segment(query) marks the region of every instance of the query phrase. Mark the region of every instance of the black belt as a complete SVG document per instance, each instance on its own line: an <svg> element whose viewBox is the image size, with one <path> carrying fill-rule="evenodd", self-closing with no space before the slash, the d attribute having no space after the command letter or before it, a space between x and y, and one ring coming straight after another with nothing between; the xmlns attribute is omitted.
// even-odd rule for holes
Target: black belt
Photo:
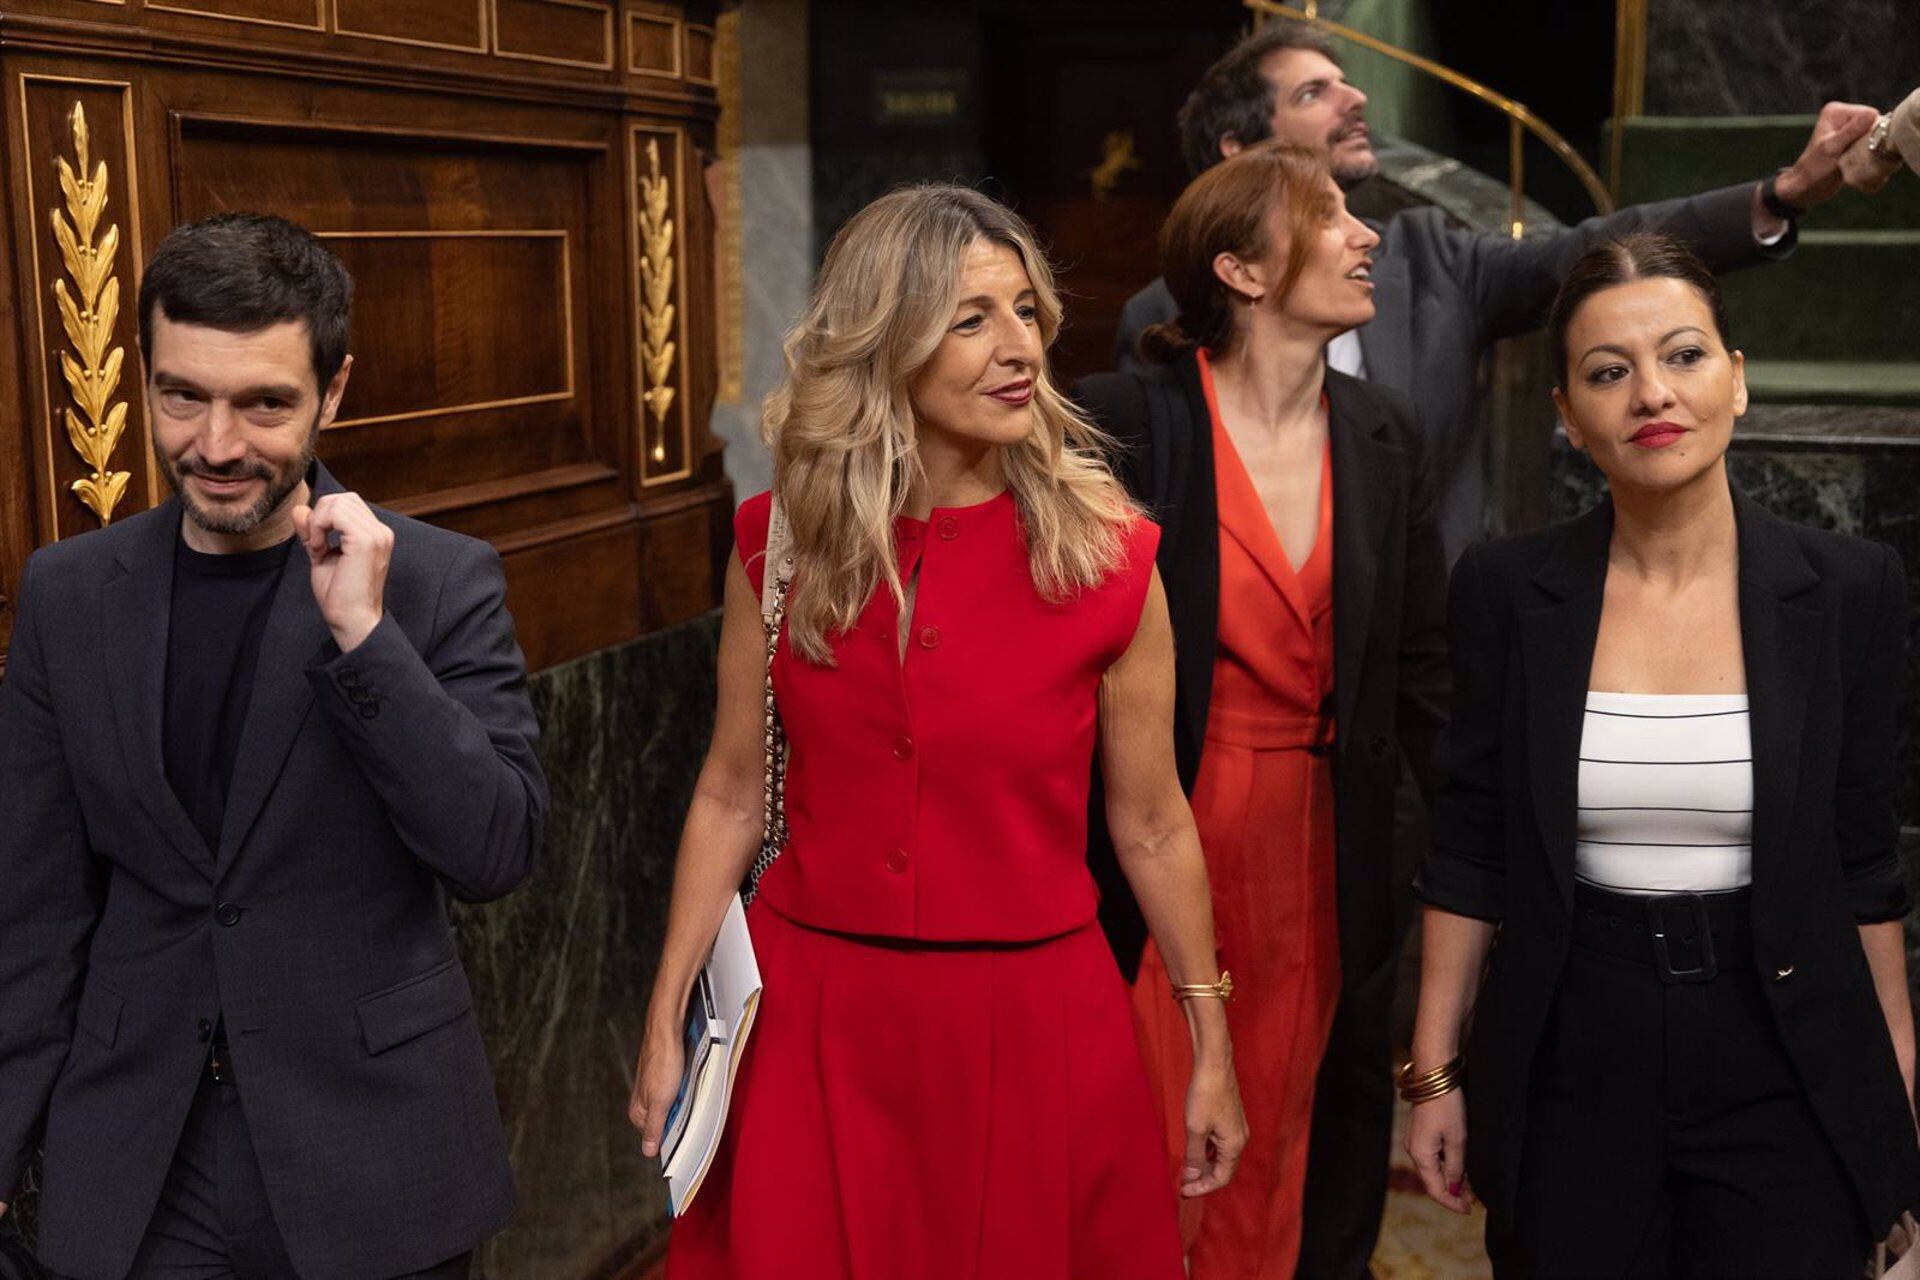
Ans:
<svg viewBox="0 0 1920 1280"><path fill-rule="evenodd" d="M1575 945L1653 966L1665 984L1710 982L1722 971L1754 970L1750 891L1745 889L1718 893L1624 894L1580 883L1575 890L1573 937Z"/></svg>

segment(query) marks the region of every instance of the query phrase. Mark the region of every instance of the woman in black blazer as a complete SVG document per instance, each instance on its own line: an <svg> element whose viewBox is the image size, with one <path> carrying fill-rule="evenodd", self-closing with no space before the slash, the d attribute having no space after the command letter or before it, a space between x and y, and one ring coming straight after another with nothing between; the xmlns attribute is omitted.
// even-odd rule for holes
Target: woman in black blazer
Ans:
<svg viewBox="0 0 1920 1280"><path fill-rule="evenodd" d="M1471 548L1454 573L1449 623L1455 686L1432 849L1415 891L1427 905L1422 989L1412 1057L1400 1084L1414 1104L1407 1143L1431 1196L1460 1211L1475 1192L1489 1206L1488 1247L1499 1276L1859 1276L1872 1244L1920 1200L1920 1154L1913 1115L1914 1037L1900 930L1908 904L1896 859L1899 717L1908 613L1900 559L1885 546L1787 524L1729 488L1724 452L1747 395L1715 282L1689 250L1669 239L1641 234L1595 247L1573 266L1552 312L1557 403L1570 438L1607 474L1611 499L1572 523ZM1463 1097L1458 1043L1471 1012Z"/></svg>
<svg viewBox="0 0 1920 1280"><path fill-rule="evenodd" d="M1395 794L1403 759L1428 767L1444 701L1444 557L1420 430L1402 397L1326 368L1326 341L1372 315L1366 268L1376 235L1348 214L1318 155L1272 142L1250 148L1196 180L1177 204L1163 234L1164 265L1183 320L1149 335L1161 362L1152 374L1098 374L1074 388L1081 405L1118 442L1121 475L1164 528L1158 557L1176 637L1176 755L1182 782L1196 804L1221 923L1221 962L1241 988L1228 1010L1251 1134L1239 1181L1184 1217L1193 1280L1266 1274L1328 1274L1351 1236L1370 1233L1383 1195L1392 1106L1388 1025L1395 955L1411 910L1411 859L1395 865ZM1136 905L1119 873L1095 795L1090 855L1103 892L1102 919L1122 969L1135 983L1135 1010L1151 1074L1178 1079L1173 1013ZM1300 1253L1303 1215L1314 1234Z"/></svg>

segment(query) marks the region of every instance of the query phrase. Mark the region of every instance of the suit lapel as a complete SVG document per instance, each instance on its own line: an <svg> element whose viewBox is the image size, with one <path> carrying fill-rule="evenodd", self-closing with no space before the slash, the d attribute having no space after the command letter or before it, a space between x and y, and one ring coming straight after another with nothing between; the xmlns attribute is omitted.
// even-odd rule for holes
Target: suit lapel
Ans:
<svg viewBox="0 0 1920 1280"><path fill-rule="evenodd" d="M289 551L263 631L253 687L237 751L223 823L217 866L224 875L270 794L314 698L306 670L330 636L311 591L311 560L302 546ZM337 482L316 462L313 497L341 490Z"/></svg>
<svg viewBox="0 0 1920 1280"><path fill-rule="evenodd" d="M1603 596L1612 523L1610 501L1571 524L1557 541L1533 578L1556 602L1520 613L1522 656L1527 706L1529 772L1536 816L1552 874L1570 910L1573 890L1573 867L1577 822L1579 753L1590 677Z"/></svg>
<svg viewBox="0 0 1920 1280"><path fill-rule="evenodd" d="M1405 454L1377 436L1385 422L1359 410L1357 400L1342 384L1352 385L1345 376L1330 371L1327 380L1333 495L1333 595L1337 740L1349 743L1352 722L1373 617L1381 554L1389 527L1402 513Z"/></svg>
<svg viewBox="0 0 1920 1280"><path fill-rule="evenodd" d="M1158 561L1177 635L1192 639L1176 647L1176 672L1185 754L1190 770L1196 770L1203 747L1217 645L1220 563L1220 538L1211 416L1201 385L1196 358L1190 354L1179 363L1176 395L1184 396L1187 411L1179 426L1188 436L1169 441L1166 487L1170 505L1180 510L1177 529L1161 543Z"/></svg>
<svg viewBox="0 0 1920 1280"><path fill-rule="evenodd" d="M1358 330L1367 379L1380 382L1413 397L1416 389L1413 385L1412 334L1412 294L1408 264L1403 258L1379 257L1373 268L1375 316Z"/></svg>
<svg viewBox="0 0 1920 1280"><path fill-rule="evenodd" d="M1790 601L1820 581L1783 521L1734 491L1740 555L1739 610L1749 702L1754 796L1753 831L1753 878L1757 900L1770 896L1786 863L1810 680L1805 675L1817 666L1826 620L1823 612Z"/></svg>
<svg viewBox="0 0 1920 1280"><path fill-rule="evenodd" d="M171 617L174 548L180 520L178 500L170 500L144 522L139 537L118 553L118 575L103 583L98 600L100 633L104 638L105 678L130 784L155 825L190 864L205 874L213 873L215 859L177 797L164 771L162 742L166 667Z"/></svg>

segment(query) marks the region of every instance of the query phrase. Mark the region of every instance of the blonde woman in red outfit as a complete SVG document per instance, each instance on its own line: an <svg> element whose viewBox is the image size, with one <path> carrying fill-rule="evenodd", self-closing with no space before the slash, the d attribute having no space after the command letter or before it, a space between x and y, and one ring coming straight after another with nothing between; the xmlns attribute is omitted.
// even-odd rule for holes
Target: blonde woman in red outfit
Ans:
<svg viewBox="0 0 1920 1280"><path fill-rule="evenodd" d="M1420 432L1403 398L1327 368L1328 340L1372 317L1370 256L1379 236L1348 213L1320 154L1267 141L1202 174L1176 204L1163 234L1163 265L1183 318L1148 334L1160 370L1084 379L1075 394L1122 448L1129 483L1163 523L1160 556L1179 653L1177 751L1208 862L1222 963L1247 989L1227 1010L1251 1135L1232 1187L1182 1208L1191 1280L1292 1280L1300 1256L1308 1159L1384 1163L1388 1154L1344 1133L1308 1152L1319 1072L1338 1020L1377 1064L1378 1105L1390 1105L1386 1007L1411 870L1393 864L1395 790L1402 759L1424 773L1441 718L1445 570ZM1175 1160L1183 1155L1181 1084L1191 1052L1157 993L1167 984L1168 957L1159 942L1125 928L1125 886L1110 883L1102 912L1123 963L1139 955L1133 1010Z"/></svg>
<svg viewBox="0 0 1920 1280"><path fill-rule="evenodd" d="M1098 438L1050 384L1044 352L1059 323L1059 298L1026 226L973 191L935 186L898 190L860 212L834 240L808 311L789 338L790 379L766 410L778 491L792 527L796 574L772 679L791 750L785 793L789 839L748 913L766 988L721 1151L697 1200L673 1230L671 1280L1180 1280L1174 1195L1121 981L1095 921L1096 892L1084 860L1089 768L1098 745L1120 854L1176 984L1218 984L1203 856L1172 760L1173 651L1164 597L1152 562L1158 536L1093 452ZM631 1112L652 1155L680 1074L683 1004L705 949L758 847L761 832L763 652L758 600L771 497L742 505L726 592L716 730L686 826ZM1178 1191L1196 1197L1226 1185L1245 1135L1221 999L1162 1000L1186 1016L1194 1065L1184 1099L1187 1156Z"/></svg>

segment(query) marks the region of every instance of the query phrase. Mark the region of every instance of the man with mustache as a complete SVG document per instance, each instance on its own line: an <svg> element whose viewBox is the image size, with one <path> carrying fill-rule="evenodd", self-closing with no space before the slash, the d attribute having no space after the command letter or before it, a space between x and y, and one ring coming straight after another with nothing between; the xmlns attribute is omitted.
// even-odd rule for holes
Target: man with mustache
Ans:
<svg viewBox="0 0 1920 1280"><path fill-rule="evenodd" d="M1661 231L1685 240L1716 273L1785 256L1797 242L1797 215L1831 198L1843 185L1838 158L1879 119L1871 106L1830 102L1823 108L1802 154L1774 176L1685 198L1626 208L1557 233L1515 241L1506 235L1464 230L1437 206L1414 206L1372 225L1383 239L1374 254L1375 320L1331 343L1327 358L1335 369L1391 386L1410 397L1420 412L1438 482L1442 530L1450 560L1487 532L1485 450L1475 405L1478 359L1495 340L1540 328L1563 268L1592 242L1642 229ZM1245 38L1207 70L1181 109L1179 122L1184 156L1193 175L1269 136L1326 150L1336 182L1351 191L1379 168L1366 122L1367 95L1347 80L1327 38L1305 25L1276 19ZM1116 367L1140 372L1137 339L1145 327L1172 318L1178 309L1158 278L1124 304L1115 353Z"/></svg>
<svg viewBox="0 0 1920 1280"><path fill-rule="evenodd" d="M147 421L172 498L147 512L39 550L24 569L0 712L0 1195L10 1197L36 1144L45 1152L39 1254L50 1274L82 1280L176 1277L356 1280L467 1276L471 1249L510 1220L514 1192L488 1064L448 925L447 897L479 902L509 893L530 875L547 794L499 559L487 544L370 507L314 460L318 437L336 416L354 363L347 351L352 279L313 234L275 217L225 213L175 229L151 258L139 294Z"/></svg>
<svg viewBox="0 0 1920 1280"><path fill-rule="evenodd" d="M1376 318L1328 344L1330 367L1404 392L1418 410L1437 484L1440 524L1449 562L1487 531L1485 445L1476 402L1478 361L1492 341L1542 326L1563 268L1595 241L1639 229L1661 230L1687 241L1717 273L1785 255L1796 243L1795 215L1835 195L1841 184L1838 157L1878 119L1872 107L1831 103L1823 109L1802 155L1771 179L1628 209L1525 241L1460 228L1438 207L1414 207L1371 225L1380 236L1371 271ZM1298 1276L1366 1277L1383 1210L1393 1109L1390 1020L1399 950L1411 917L1410 874L1426 851L1424 812L1403 765L1391 921L1341 921L1343 968L1340 1002L1316 1083ZM1270 136L1326 151L1335 181L1350 190L1378 169L1366 122L1364 92L1346 80L1329 41L1302 23L1271 22L1239 43L1206 72L1179 113L1184 156L1194 175ZM1102 918L1125 976L1135 976L1144 935L1136 906L1104 870L1112 858L1096 836L1089 853L1104 887ZM1117 367L1155 379L1136 349L1141 331L1178 313L1164 282L1157 279L1125 304L1116 351ZM1384 955L1356 940L1384 937L1394 940Z"/></svg>

